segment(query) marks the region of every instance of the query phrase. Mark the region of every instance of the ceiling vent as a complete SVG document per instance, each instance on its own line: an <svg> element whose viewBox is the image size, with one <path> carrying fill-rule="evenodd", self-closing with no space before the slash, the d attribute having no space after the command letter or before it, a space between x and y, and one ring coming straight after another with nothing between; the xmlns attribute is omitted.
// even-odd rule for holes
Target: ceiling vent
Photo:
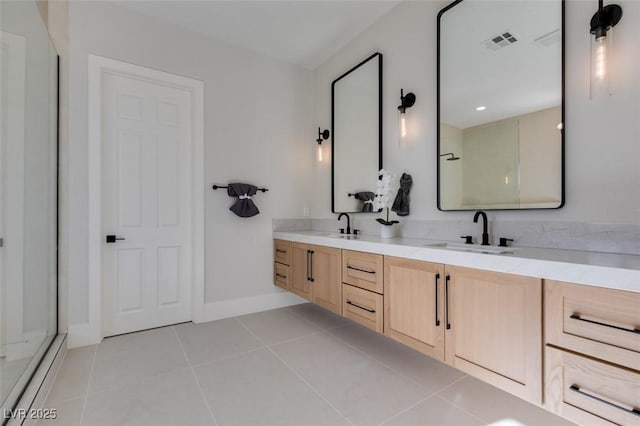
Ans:
<svg viewBox="0 0 640 426"><path fill-rule="evenodd" d="M491 50L495 51L510 45L518 41L518 40L510 31L505 31L498 34L483 42L484 47Z"/></svg>
<svg viewBox="0 0 640 426"><path fill-rule="evenodd" d="M541 36L534 40L537 45L541 47L548 47L560 43L562 39L562 35L560 29L556 29L556 30Z"/></svg>

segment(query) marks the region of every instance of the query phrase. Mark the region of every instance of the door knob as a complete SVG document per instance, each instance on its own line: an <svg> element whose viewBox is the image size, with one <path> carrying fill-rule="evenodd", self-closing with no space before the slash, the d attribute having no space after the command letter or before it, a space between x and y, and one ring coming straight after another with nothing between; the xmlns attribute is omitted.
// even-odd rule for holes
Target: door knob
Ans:
<svg viewBox="0 0 640 426"><path fill-rule="evenodd" d="M125 238L123 237L116 237L116 235L107 235L106 238L106 243L114 243L117 241L125 240Z"/></svg>

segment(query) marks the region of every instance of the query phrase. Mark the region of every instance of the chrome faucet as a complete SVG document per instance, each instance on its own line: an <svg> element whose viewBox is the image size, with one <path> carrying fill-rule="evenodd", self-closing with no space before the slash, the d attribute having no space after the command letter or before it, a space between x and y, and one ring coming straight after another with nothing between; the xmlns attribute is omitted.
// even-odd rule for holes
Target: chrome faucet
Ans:
<svg viewBox="0 0 640 426"><path fill-rule="evenodd" d="M490 245L489 242L488 228L487 217L486 213L482 211L477 211L474 216L473 222L476 223L478 222L478 218L482 216L483 222L482 245Z"/></svg>
<svg viewBox="0 0 640 426"><path fill-rule="evenodd" d="M348 213L342 212L338 217L338 221L340 221L343 216L346 216L347 220L347 223L346 234L351 234L350 219L350 215L349 217ZM344 233L344 228L341 228L341 233Z"/></svg>

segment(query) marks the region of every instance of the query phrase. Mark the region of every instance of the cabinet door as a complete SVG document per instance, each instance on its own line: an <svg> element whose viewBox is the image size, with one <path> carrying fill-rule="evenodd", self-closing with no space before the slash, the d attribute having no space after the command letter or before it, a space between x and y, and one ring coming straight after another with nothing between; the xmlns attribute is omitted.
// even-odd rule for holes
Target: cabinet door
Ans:
<svg viewBox="0 0 640 426"><path fill-rule="evenodd" d="M385 256L384 263L384 334L400 342L439 360L444 360L444 309L443 286L443 265L432 263Z"/></svg>
<svg viewBox="0 0 640 426"><path fill-rule="evenodd" d="M540 279L458 267L447 266L445 280L446 303L448 311L445 338L446 362L455 367L531 402L540 404L542 397L542 284Z"/></svg>
<svg viewBox="0 0 640 426"><path fill-rule="evenodd" d="M305 244L295 243L291 243L291 258L290 290L297 295L311 301L311 283L309 280L310 264L310 253L309 246Z"/></svg>
<svg viewBox="0 0 640 426"><path fill-rule="evenodd" d="M313 245L309 247L311 254L311 269L310 273L311 281L311 285L312 301L320 306L339 314L342 312L342 294L341 273L342 269L341 264L341 250L339 249Z"/></svg>

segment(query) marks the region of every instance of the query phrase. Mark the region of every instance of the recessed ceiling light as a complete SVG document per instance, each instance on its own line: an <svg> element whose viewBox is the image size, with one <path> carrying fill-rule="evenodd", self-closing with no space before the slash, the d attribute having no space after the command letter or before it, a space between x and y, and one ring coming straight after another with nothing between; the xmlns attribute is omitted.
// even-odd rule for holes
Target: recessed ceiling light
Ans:
<svg viewBox="0 0 640 426"><path fill-rule="evenodd" d="M478 106L477 108L476 106L476 111L484 111L486 108L486 106Z"/></svg>

